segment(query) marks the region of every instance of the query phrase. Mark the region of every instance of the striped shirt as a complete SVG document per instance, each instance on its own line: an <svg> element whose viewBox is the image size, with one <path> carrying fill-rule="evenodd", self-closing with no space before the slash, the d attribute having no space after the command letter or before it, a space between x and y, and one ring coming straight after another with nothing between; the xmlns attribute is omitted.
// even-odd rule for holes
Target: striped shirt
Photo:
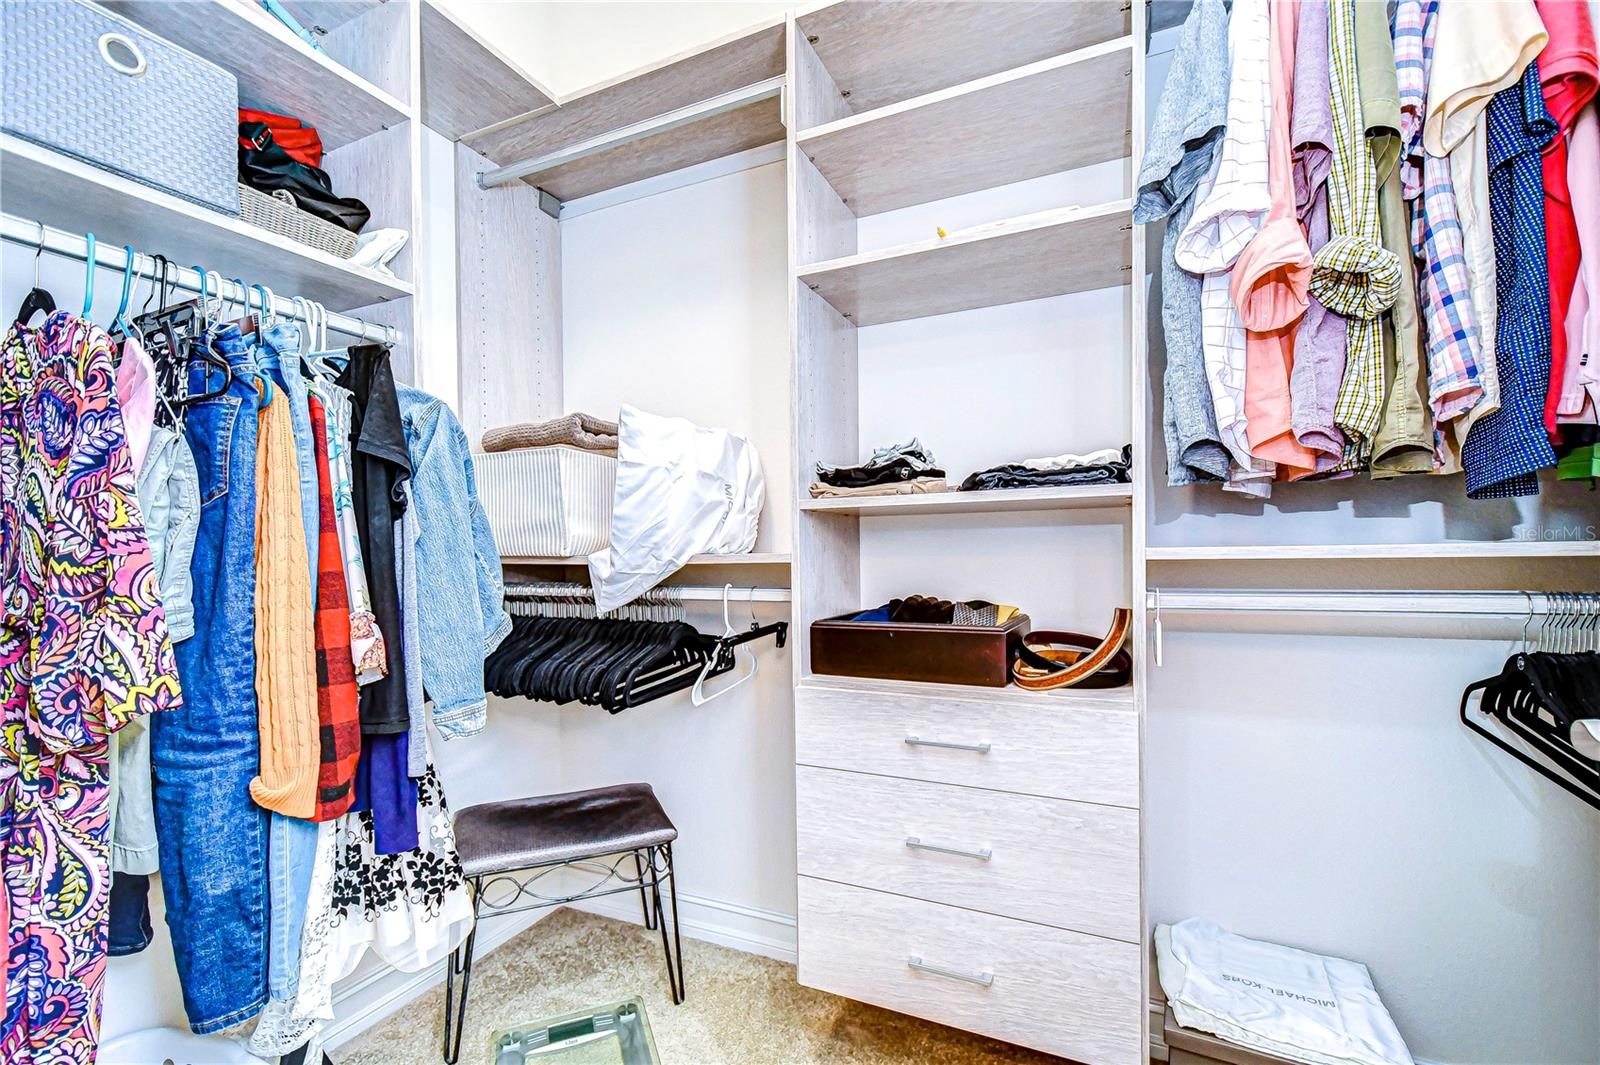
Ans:
<svg viewBox="0 0 1600 1065"><path fill-rule="evenodd" d="M1487 110L1491 210L1496 262L1496 285L1501 312L1495 348L1501 387L1501 409L1480 419L1471 430L1461 453L1469 498L1481 499L1538 494L1537 470L1556 464L1543 419L1551 365L1549 283L1547 270L1542 152L1557 130L1545 105L1537 60L1529 64L1520 83L1495 95Z"/></svg>
<svg viewBox="0 0 1600 1065"><path fill-rule="evenodd" d="M1404 196L1413 206L1411 238L1413 254L1420 267L1418 277L1425 330L1429 377L1429 399L1436 423L1447 422L1473 408L1482 398L1480 341L1449 159L1429 154L1422 147L1427 82L1431 72L1439 0L1400 0L1394 16L1395 51L1401 101L1403 147L1401 169Z"/></svg>
<svg viewBox="0 0 1600 1065"><path fill-rule="evenodd" d="M1349 318L1348 356L1335 413L1336 424L1347 434L1345 468L1365 464L1384 400L1384 374L1378 317L1394 303L1402 280L1396 255L1381 246L1375 168L1366 144L1358 89L1354 34L1355 0L1331 0L1329 25L1334 151L1329 189L1332 238L1316 254L1311 290L1327 307Z"/></svg>
<svg viewBox="0 0 1600 1065"><path fill-rule="evenodd" d="M1271 205L1268 157L1268 136L1272 104L1270 94L1270 13L1267 0L1235 0L1229 24L1230 80L1226 135L1210 183L1174 248L1178 266L1204 276L1201 295L1204 362L1220 437L1231 458L1226 488L1266 496L1276 466L1250 454L1245 406L1246 340L1243 322L1230 292L1229 270L1264 222Z"/></svg>

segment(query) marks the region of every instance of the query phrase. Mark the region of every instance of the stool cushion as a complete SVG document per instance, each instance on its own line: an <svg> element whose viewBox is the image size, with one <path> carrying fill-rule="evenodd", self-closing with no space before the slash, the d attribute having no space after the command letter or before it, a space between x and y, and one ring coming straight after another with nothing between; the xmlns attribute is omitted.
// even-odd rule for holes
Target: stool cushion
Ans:
<svg viewBox="0 0 1600 1065"><path fill-rule="evenodd" d="M606 855L663 844L676 840L677 832L648 784L633 783L575 792L480 804L460 810L453 819L457 846L466 877L472 877Z"/></svg>

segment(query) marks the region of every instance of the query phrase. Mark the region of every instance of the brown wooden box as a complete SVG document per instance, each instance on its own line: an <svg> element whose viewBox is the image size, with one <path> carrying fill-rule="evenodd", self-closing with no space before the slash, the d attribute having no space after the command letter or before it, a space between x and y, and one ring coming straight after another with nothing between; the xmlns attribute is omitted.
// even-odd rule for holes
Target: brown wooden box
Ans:
<svg viewBox="0 0 1600 1065"><path fill-rule="evenodd" d="M885 679L1002 687L1010 682L1010 668L1030 623L1027 614L1018 614L1000 627L884 622L856 622L848 620L860 611L814 622L811 627L811 660L813 673Z"/></svg>

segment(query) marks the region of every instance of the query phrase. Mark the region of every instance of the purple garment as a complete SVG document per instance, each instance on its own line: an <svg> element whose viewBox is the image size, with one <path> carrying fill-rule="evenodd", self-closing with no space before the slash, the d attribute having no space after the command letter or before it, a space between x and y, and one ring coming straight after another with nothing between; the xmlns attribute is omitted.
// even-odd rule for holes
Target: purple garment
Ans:
<svg viewBox="0 0 1600 1065"><path fill-rule="evenodd" d="M373 818L375 854L390 855L417 849L420 842L418 827L418 788L408 769L408 732L364 736L355 785L355 799L350 812L370 812Z"/></svg>
<svg viewBox="0 0 1600 1065"><path fill-rule="evenodd" d="M1305 226L1310 249L1314 255L1330 238L1327 185L1332 159L1332 123L1328 16L1328 0L1302 0L1297 28L1293 107L1291 118L1293 145L1293 175L1298 217ZM1345 366L1348 322L1309 295L1307 311L1297 330L1294 363L1291 371L1292 429L1301 445L1318 453L1317 470L1331 469L1343 460L1344 434L1334 424L1334 412Z"/></svg>

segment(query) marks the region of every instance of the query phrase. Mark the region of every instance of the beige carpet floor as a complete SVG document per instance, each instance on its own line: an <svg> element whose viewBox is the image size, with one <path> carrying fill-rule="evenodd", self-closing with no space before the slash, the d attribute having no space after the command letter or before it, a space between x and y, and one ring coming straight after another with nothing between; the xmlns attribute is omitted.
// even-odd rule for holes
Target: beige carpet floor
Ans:
<svg viewBox="0 0 1600 1065"><path fill-rule="evenodd" d="M1060 1065L1061 1060L799 986L792 965L697 941L684 940L687 1002L673 1007L668 994L659 936L639 926L563 908L476 963L460 1065L492 1065L490 1043L494 1030L638 994L642 996L663 1065L903 1065ZM443 987L414 1001L332 1055L339 1065L437 1065L440 1061Z"/></svg>

